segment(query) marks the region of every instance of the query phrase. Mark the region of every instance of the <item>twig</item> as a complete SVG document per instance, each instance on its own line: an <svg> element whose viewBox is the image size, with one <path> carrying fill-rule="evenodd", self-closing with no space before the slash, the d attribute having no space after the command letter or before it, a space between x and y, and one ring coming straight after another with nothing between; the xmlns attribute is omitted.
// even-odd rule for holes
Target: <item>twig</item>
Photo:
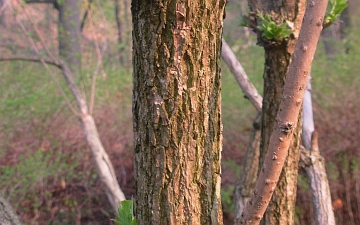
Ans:
<svg viewBox="0 0 360 225"><path fill-rule="evenodd" d="M91 88L90 96L89 109L89 114L92 115L95 98L95 94L96 80L100 66L102 63L102 57L96 35L95 30L95 28L92 17L91 10L88 11L89 15L89 18L91 29L95 38L94 37L95 44L95 48L97 56L97 62L95 70L93 74Z"/></svg>
<svg viewBox="0 0 360 225"><path fill-rule="evenodd" d="M59 82L56 78L53 72L46 62L45 62L43 58L41 58L39 51L36 46L33 40L29 34L28 36L28 33L25 27L21 21L17 16L16 19L16 20L23 32L32 46L32 47L38 56L40 58L38 59L42 64L49 72L51 76L51 77L56 84L71 111L76 115L80 115L79 114L72 105L66 95L62 87ZM9 4L11 9L15 12L11 4Z"/></svg>
<svg viewBox="0 0 360 225"><path fill-rule="evenodd" d="M89 0L88 3L87 7L82 20L80 28L80 31L83 31L83 27L84 29L86 19L91 8L91 6L92 0Z"/></svg>
<svg viewBox="0 0 360 225"><path fill-rule="evenodd" d="M38 31L37 27L32 18L29 14L25 7L21 3L23 10L24 10L26 15L27 15L27 18L31 21L31 25L32 24L35 31L39 38L42 45L46 52L50 57L52 60L57 61L55 57L53 55L48 48L41 35L40 34L39 29Z"/></svg>

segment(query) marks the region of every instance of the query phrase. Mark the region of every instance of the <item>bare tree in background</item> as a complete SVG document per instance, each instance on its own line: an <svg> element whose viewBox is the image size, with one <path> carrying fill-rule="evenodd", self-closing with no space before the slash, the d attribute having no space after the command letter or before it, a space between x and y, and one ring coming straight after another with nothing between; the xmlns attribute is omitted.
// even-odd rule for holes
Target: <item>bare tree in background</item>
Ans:
<svg viewBox="0 0 360 225"><path fill-rule="evenodd" d="M50 75L57 85L67 104L72 111L79 119L83 128L86 140L93 156L99 177L105 186L105 191L111 205L115 213L117 213L118 206L121 201L125 200L125 196L120 188L112 163L101 142L92 113L94 102L95 83L99 67L101 63L101 55L98 54L97 68L93 75L93 82L91 90L91 95L89 105L87 105L85 97L74 80L74 76L71 69L64 60L55 58L51 52L48 49L41 35L37 32L38 30L33 22L33 27L38 36L43 47L46 51L48 58L43 58L33 40L26 29L26 28L19 18L16 18L17 22L25 35L26 35L31 46L37 55L36 57L18 56L0 56L0 61L9 61L20 60L41 63L48 71ZM75 109L70 102L61 86L57 80L52 69L49 65L53 65L60 69L75 99L78 106L78 110ZM96 52L100 52L98 48Z"/></svg>
<svg viewBox="0 0 360 225"><path fill-rule="evenodd" d="M59 38L58 36L59 44L59 48L60 58L64 60L70 68L72 73L77 76L81 76L81 35L80 28L81 24L80 17L82 0L64 0L60 1L54 0L26 0L25 3L46 3L54 5L55 9L57 9L59 13L59 24L58 28Z"/></svg>

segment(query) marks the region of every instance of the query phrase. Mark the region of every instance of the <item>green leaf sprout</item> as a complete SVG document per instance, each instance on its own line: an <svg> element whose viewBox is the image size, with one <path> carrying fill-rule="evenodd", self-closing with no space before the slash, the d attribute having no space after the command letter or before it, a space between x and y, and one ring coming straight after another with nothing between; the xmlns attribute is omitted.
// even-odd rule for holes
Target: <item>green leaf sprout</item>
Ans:
<svg viewBox="0 0 360 225"><path fill-rule="evenodd" d="M339 18L336 18L342 13L344 9L348 7L348 0L329 0L329 4L331 8L330 12L329 13L325 15L324 22L324 28L328 26Z"/></svg>
<svg viewBox="0 0 360 225"><path fill-rule="evenodd" d="M258 13L258 17L261 21L263 23L259 26L256 27L261 31L262 31L262 36L263 36L270 40L274 40L278 41L289 36L292 32L287 26L287 23L285 22L280 25L277 25L272 19L270 15L263 15L262 13Z"/></svg>
<svg viewBox="0 0 360 225"><path fill-rule="evenodd" d="M117 225L136 225L137 223L136 219L133 215L133 201L131 200L125 200L121 202L118 208L118 219L114 220L113 220L116 224Z"/></svg>

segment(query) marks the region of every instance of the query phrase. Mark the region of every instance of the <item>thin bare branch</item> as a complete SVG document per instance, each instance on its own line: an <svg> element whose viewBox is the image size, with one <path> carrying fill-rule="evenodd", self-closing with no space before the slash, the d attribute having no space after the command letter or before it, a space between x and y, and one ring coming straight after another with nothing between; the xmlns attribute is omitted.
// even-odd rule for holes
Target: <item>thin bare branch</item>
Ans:
<svg viewBox="0 0 360 225"><path fill-rule="evenodd" d="M254 86L250 81L245 71L240 63L236 58L235 54L234 54L229 46L223 38L222 41L222 56L224 60L228 66L235 77L242 90L243 90L246 96L251 102L254 106L258 112L261 112L262 106L262 98L260 94L259 94Z"/></svg>
<svg viewBox="0 0 360 225"><path fill-rule="evenodd" d="M30 20L33 27L40 40L41 43L46 52L50 57L52 60L56 61L56 59L53 55L48 48L41 35L40 34L40 33L36 25L26 9L23 4L19 4L22 5L22 8L27 16L28 19Z"/></svg>
<svg viewBox="0 0 360 225"><path fill-rule="evenodd" d="M0 15L1 15L9 3L8 0L4 0L6 1L3 1L2 6L0 8Z"/></svg>
<svg viewBox="0 0 360 225"><path fill-rule="evenodd" d="M78 115L79 114L72 105L66 95L62 87L59 82L56 78L54 73L45 61L41 58L40 53L33 40L27 31L21 20L17 17L16 16L16 20L22 30L24 34L27 38L31 45L33 49L39 57L40 61L43 65L49 72L53 81L54 81L60 91L61 94L66 102L66 103L72 112L76 115ZM11 4L9 4L11 9L15 12Z"/></svg>
<svg viewBox="0 0 360 225"><path fill-rule="evenodd" d="M91 88L90 96L89 109L89 114L92 115L95 98L96 79L99 71L99 69L102 63L102 56L100 50L99 44L96 36L94 23L93 20L90 8L88 12L89 14L89 18L91 29L95 38L94 37L95 44L95 48L97 56L97 62L96 67L93 74Z"/></svg>

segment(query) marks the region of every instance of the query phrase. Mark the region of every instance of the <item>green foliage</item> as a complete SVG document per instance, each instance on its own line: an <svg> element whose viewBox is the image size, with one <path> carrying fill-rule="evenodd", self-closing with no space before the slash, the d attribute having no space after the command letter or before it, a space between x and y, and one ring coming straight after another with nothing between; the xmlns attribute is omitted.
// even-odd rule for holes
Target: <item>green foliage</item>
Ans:
<svg viewBox="0 0 360 225"><path fill-rule="evenodd" d="M324 23L326 27L326 24L330 24L329 25L333 22L336 21L338 16L342 13L344 9L348 7L348 0L330 0L329 3L329 5L331 8L330 12L325 15Z"/></svg>
<svg viewBox="0 0 360 225"><path fill-rule="evenodd" d="M262 31L262 36L263 36L270 40L274 40L279 41L284 38L288 37L292 32L287 26L287 22L286 24L285 22L280 25L278 25L274 22L269 14L263 15L262 13L258 13L258 16L262 23L261 25L256 27L261 31Z"/></svg>
<svg viewBox="0 0 360 225"><path fill-rule="evenodd" d="M239 26L245 27L249 27L250 26L248 22L247 22L243 16L239 16L241 17L238 17L240 21Z"/></svg>
<svg viewBox="0 0 360 225"><path fill-rule="evenodd" d="M133 214L133 201L131 200L125 200L121 202L118 208L118 218L119 219L113 220L116 224L117 225L136 225L137 223L136 219Z"/></svg>
<svg viewBox="0 0 360 225"><path fill-rule="evenodd" d="M302 175L303 174L298 174L297 182L298 186L302 188L302 189L306 191L309 190L310 186L309 183L308 178Z"/></svg>
<svg viewBox="0 0 360 225"><path fill-rule="evenodd" d="M18 165L8 165L1 168L0 173L0 189L11 190L9 198L11 197L16 199L14 206L16 208L20 202L29 199L32 201L31 209L39 209L41 200L37 197L35 185L36 187L40 183L45 186L49 178L58 176L61 173L68 171L69 177L73 173L74 169L78 164L67 165L62 162L66 156L60 152L56 153L52 151L46 152L39 150L29 156L20 156ZM46 194L51 197L51 193L44 193ZM22 210L30 210L29 208L25 208Z"/></svg>
<svg viewBox="0 0 360 225"><path fill-rule="evenodd" d="M223 212L225 213L229 213L229 214L233 213L234 209L234 205L232 197L234 192L235 186L231 185L233 186L226 187L222 187L220 191L221 197L221 202L223 206Z"/></svg>

